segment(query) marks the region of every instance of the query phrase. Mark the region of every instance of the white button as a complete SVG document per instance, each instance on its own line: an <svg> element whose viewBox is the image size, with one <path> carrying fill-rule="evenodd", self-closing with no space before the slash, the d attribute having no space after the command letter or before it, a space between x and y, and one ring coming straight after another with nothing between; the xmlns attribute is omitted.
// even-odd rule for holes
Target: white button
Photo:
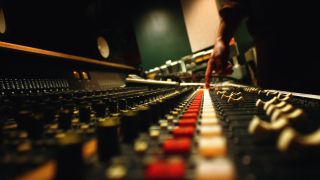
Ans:
<svg viewBox="0 0 320 180"><path fill-rule="evenodd" d="M209 160L203 160L198 162L196 166L195 179L200 180L234 180L236 177L235 169L231 161L225 158L217 158L219 159Z"/></svg>
<svg viewBox="0 0 320 180"><path fill-rule="evenodd" d="M201 137L199 140L199 145L198 150L199 154L205 157L212 157L221 156L225 156L227 152L227 146L226 139L222 136L219 136L215 137Z"/></svg>
<svg viewBox="0 0 320 180"><path fill-rule="evenodd" d="M222 134L222 129L220 125L214 125L212 126L202 126L199 128L200 132L200 136L218 136Z"/></svg>
<svg viewBox="0 0 320 180"><path fill-rule="evenodd" d="M217 117L216 113L207 113L203 112L201 115L201 116L203 119L212 118L216 118Z"/></svg>
<svg viewBox="0 0 320 180"><path fill-rule="evenodd" d="M201 117L200 122L202 126L209 125L217 125L219 122L218 118L214 117L216 118L202 118Z"/></svg>

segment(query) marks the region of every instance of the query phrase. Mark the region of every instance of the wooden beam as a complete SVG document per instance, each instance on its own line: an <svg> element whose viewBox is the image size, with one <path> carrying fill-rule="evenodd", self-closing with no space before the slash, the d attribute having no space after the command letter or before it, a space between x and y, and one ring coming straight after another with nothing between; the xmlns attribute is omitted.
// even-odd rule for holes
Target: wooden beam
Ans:
<svg viewBox="0 0 320 180"><path fill-rule="evenodd" d="M111 67L116 68L130 70L135 70L135 68L131 66L120 64L108 62L104 62L100 60L84 57L63 53L47 50L21 45L6 42L0 41L0 48L2 48L17 51L30 53L52 57L61 59L65 59L70 60L76 62L82 62L90 64L99 65L107 67Z"/></svg>

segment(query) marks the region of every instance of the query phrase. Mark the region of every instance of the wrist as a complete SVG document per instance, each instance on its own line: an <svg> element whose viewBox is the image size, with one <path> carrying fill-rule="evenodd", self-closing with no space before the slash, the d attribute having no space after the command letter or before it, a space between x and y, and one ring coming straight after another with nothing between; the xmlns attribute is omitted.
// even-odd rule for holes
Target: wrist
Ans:
<svg viewBox="0 0 320 180"><path fill-rule="evenodd" d="M216 39L216 43L224 43L222 44L227 45L228 43L228 38L226 38L222 36L218 36Z"/></svg>

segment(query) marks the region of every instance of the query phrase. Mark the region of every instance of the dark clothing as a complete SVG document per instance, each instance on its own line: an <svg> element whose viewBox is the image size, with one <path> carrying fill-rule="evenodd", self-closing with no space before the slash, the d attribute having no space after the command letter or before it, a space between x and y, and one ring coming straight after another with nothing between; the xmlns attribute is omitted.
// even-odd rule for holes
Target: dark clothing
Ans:
<svg viewBox="0 0 320 180"><path fill-rule="evenodd" d="M320 60L320 55L316 52L320 52L320 46L316 44L320 32L317 23L319 22L317 14L318 10L310 4L304 4L300 1L285 1L287 2L272 0L227 0L220 11L220 15L225 19L237 16L241 16L246 19L247 26L250 33L254 39L257 50L258 62L258 83L260 87L300 92L320 94L320 69L318 65Z"/></svg>

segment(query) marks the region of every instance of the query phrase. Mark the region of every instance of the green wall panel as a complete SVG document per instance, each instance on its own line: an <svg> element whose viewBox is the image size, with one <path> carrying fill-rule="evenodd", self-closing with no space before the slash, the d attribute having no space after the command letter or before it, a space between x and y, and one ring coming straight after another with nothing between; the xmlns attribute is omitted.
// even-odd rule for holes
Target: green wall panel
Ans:
<svg viewBox="0 0 320 180"><path fill-rule="evenodd" d="M174 60L191 53L191 50L189 42L186 28L180 2L179 0L171 0L169 1L159 0L140 1L135 8L135 12L133 16L133 24L140 53L142 61L142 67L146 70L164 64L166 60L170 59Z"/></svg>

